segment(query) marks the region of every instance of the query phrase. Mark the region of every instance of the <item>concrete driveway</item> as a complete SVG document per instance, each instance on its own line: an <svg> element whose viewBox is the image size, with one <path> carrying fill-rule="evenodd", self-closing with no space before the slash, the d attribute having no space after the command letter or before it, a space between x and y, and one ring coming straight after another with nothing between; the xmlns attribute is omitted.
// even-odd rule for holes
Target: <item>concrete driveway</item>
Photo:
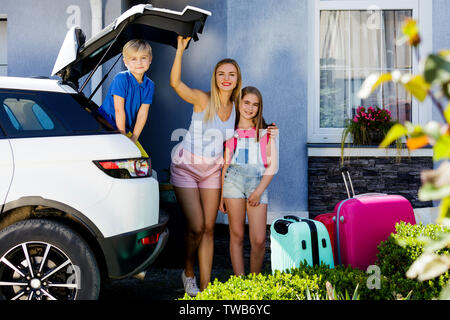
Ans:
<svg viewBox="0 0 450 320"><path fill-rule="evenodd" d="M181 273L183 269L183 250L182 233L176 225L171 232L172 237L155 263L150 267L144 280L140 280L133 278L113 281L104 285L99 296L99 300L174 300L184 297L184 291L181 280ZM215 230L215 248L212 275L212 281L216 278L223 282L227 280L233 273L229 256L229 236L228 225L218 224ZM247 270L249 263L250 245L247 230L244 242L244 255ZM266 254L264 264L264 268L270 268L270 245L268 240L266 246ZM196 272L198 282L198 268Z"/></svg>

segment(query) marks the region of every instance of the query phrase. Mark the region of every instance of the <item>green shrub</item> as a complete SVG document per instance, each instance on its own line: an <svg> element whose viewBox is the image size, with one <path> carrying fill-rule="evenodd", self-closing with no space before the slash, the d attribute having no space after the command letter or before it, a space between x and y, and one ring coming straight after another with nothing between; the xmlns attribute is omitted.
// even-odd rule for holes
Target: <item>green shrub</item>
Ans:
<svg viewBox="0 0 450 320"><path fill-rule="evenodd" d="M420 223L415 225L407 224L403 222L396 225L396 233L391 234L389 238L378 246L379 252L376 263L380 268L382 275L385 275L391 279L390 284L392 290L402 294L402 295L412 290L412 294L411 299L431 299L438 296L444 285L449 281L450 277L448 272L432 280L421 282L415 279L410 279L406 278L406 273L412 264L423 252L424 246L426 242L426 238L437 240L442 232L450 232L450 229L434 224L424 225ZM450 254L450 249L439 250L439 253Z"/></svg>
<svg viewBox="0 0 450 320"><path fill-rule="evenodd" d="M381 274L392 275L398 272L404 274L405 274L413 262L422 254L425 242L424 236L437 241L440 232L445 231L449 232L449 230L444 229L439 225L430 224L425 226L421 223L413 225L402 222L396 225L396 233L391 234L387 241L381 243L378 247L379 253L377 256L377 265L381 266Z"/></svg>
<svg viewBox="0 0 450 320"><path fill-rule="evenodd" d="M306 287L313 291L317 291L320 275L316 275L306 278L299 277L298 275L287 273L278 273L274 275L269 274L263 275L264 274L255 275L253 274L239 277L231 276L228 281L223 283L215 279L212 285L210 286L196 297L197 300L287 300L306 299ZM187 295L183 299L191 299Z"/></svg>
<svg viewBox="0 0 450 320"><path fill-rule="evenodd" d="M431 299L439 296L440 291L450 279L449 272L431 281L420 282L414 279L408 279L405 274L409 267L423 251L425 241L424 236L434 239L438 238L441 232L450 232L449 230L437 225L412 225L401 223L396 225L396 233L391 234L389 238L379 245L379 253L377 257L377 265L381 268L380 289L370 289L367 285L368 279L371 275L361 270L337 265L333 270L324 265L311 267L304 263L297 268L282 273L278 271L273 274L267 272L257 275L250 275L238 277L232 275L226 282L221 282L217 279L195 298L191 298L187 295L182 299L213 300L307 300L309 291L310 296L322 299L328 299L326 282L330 283L336 291L336 295L341 297L352 296L358 286L358 295L361 300L387 300L408 298L416 300ZM450 249L443 250L448 254Z"/></svg>
<svg viewBox="0 0 450 320"><path fill-rule="evenodd" d="M248 275L239 277L231 276L228 281L222 283L217 279L195 298L191 298L187 295L182 299L211 300L307 300L307 287L311 295L323 298L327 297L326 282L330 282L336 290L337 295L342 296L352 296L358 284L359 286L358 293L361 299L370 299L369 289L365 289L368 275L364 271L338 266L334 269L330 269L324 265L312 267L303 262L299 268L293 269L287 272L281 272L277 271L273 274Z"/></svg>

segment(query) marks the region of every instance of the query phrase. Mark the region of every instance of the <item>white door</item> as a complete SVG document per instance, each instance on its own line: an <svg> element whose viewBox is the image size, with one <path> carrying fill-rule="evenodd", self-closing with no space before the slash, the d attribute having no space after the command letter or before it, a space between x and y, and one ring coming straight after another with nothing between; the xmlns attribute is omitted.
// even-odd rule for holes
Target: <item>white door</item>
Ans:
<svg viewBox="0 0 450 320"><path fill-rule="evenodd" d="M2 205L3 205L5 201L11 182L13 175L13 158L10 143L8 139L2 138L0 132L0 210Z"/></svg>

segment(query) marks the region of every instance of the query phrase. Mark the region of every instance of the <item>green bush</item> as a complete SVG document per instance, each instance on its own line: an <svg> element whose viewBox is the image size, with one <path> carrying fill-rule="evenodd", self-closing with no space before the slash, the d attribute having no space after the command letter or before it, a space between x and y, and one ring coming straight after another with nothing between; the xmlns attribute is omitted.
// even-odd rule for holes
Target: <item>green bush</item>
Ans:
<svg viewBox="0 0 450 320"><path fill-rule="evenodd" d="M446 232L450 232L450 229L434 224L424 225L420 223L415 225L407 224L402 222L396 225L396 233L391 234L389 238L378 246L379 252L376 263L380 268L382 275L386 275L391 279L390 283L391 289L403 294L412 290L412 299L423 299L427 300L438 296L444 285L449 281L450 277L448 272L432 280L421 282L415 279L408 279L405 275L411 265L423 252L424 246L426 242L426 238L438 240L441 233ZM439 250L439 253L450 254L450 249Z"/></svg>
<svg viewBox="0 0 450 320"><path fill-rule="evenodd" d="M239 277L231 276L228 281L222 283L217 279L195 298L198 300L307 300L307 287L311 294L317 294L322 297L326 297L326 290L325 286L326 278L324 275L329 269L325 266L308 267L306 263L301 265L298 269L292 269L288 272L279 272L255 275L253 274ZM339 286L342 282L342 287L346 286L345 284L350 282L346 273L341 271L336 271L336 279L340 279ZM353 270L357 273L364 274L361 270ZM193 299L186 295L183 299ZM354 288L348 293L352 295ZM336 285L336 292L340 292ZM361 279L359 276L354 279Z"/></svg>
<svg viewBox="0 0 450 320"><path fill-rule="evenodd" d="M424 244L424 236L434 239L438 238L440 232L450 232L449 230L437 225L412 225L401 223L396 225L396 231L385 241L380 244L377 265L381 268L380 289L370 289L367 285L368 280L371 275L361 270L348 267L336 266L333 270L324 265L311 267L304 263L297 268L282 273L277 271L274 275L269 272L257 275L250 275L238 277L232 275L226 282L221 282L217 279L195 298L191 298L187 295L182 299L213 300L307 300L307 290L311 296L327 299L326 282L330 282L339 296L352 296L357 286L359 298L363 300L388 300L408 297L415 300L431 299L438 296L441 290L450 279L449 272L431 281L420 282L414 279L408 279L405 274L409 267L422 252ZM445 249L448 254L450 249Z"/></svg>
<svg viewBox="0 0 450 320"><path fill-rule="evenodd" d="M392 275L398 272L404 274L405 274L413 262L422 254L425 243L425 237L435 240L438 239L440 232L450 232L450 230L446 229L439 225L432 224L426 225L426 226L420 223L415 225L407 224L403 222L396 225L396 233L391 234L387 241L383 242L378 246L379 252L377 256L377 265L380 266L382 274Z"/></svg>
<svg viewBox="0 0 450 320"><path fill-rule="evenodd" d="M183 299L210 300L307 300L307 288L312 296L317 296L324 300L327 296L326 281L330 282L336 290L337 295L344 296L352 296L357 286L359 287L358 292L360 299L382 299L382 294L386 290L371 290L367 288L366 284L368 276L364 271L341 266L332 269L324 265L311 267L304 263L297 268L284 272L276 271L274 275L270 273L255 275L254 274L238 277L232 276L225 282L221 282L217 279L195 298L192 298L186 295ZM382 279L381 289L387 288L387 280Z"/></svg>
<svg viewBox="0 0 450 320"><path fill-rule="evenodd" d="M210 286L195 298L201 300L285 300L306 299L306 287L314 291L318 289L318 280L319 276L316 275L310 278L302 278L296 275L288 273L279 273L275 275L267 274L251 275L239 277L231 276L229 280L223 283L216 279ZM190 299L186 295L185 298Z"/></svg>

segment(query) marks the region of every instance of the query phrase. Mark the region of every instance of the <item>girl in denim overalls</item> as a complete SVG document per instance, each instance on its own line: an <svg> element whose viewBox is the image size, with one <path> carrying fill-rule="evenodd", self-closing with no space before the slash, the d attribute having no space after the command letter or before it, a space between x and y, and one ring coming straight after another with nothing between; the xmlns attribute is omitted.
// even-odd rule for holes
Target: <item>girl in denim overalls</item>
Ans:
<svg viewBox="0 0 450 320"><path fill-rule="evenodd" d="M262 97L258 89L254 87L247 87L242 90L240 105L236 114L237 124L234 137L226 141L224 157L225 162L222 172L222 192L220 206L221 211L228 214L228 218L230 233L230 255L235 275L244 275L243 242L245 230L246 213L247 212L251 246L250 267L250 273L260 273L263 264L265 249L268 195L267 188L277 170L278 165L274 130L268 133L266 124L262 116L263 107L262 102Z"/></svg>

